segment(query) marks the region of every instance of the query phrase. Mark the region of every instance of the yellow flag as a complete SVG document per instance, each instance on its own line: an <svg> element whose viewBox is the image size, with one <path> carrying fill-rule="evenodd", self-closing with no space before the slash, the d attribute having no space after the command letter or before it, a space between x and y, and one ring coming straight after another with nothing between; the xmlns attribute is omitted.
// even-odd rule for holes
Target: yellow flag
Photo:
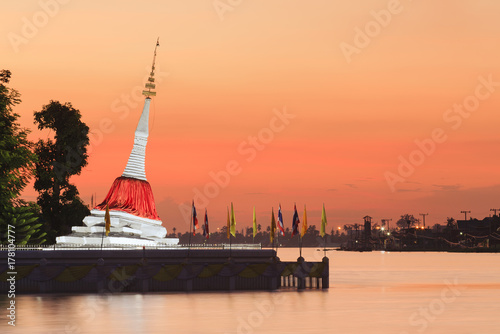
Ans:
<svg viewBox="0 0 500 334"><path fill-rule="evenodd" d="M235 238L236 230L236 225L234 212L233 207L233 203L231 203L231 215L230 228L230 232Z"/></svg>
<svg viewBox="0 0 500 334"><path fill-rule="evenodd" d="M324 237L326 228L327 222L326 214L324 204L323 205L321 221L321 226L320 233L321 237Z"/></svg>
<svg viewBox="0 0 500 334"><path fill-rule="evenodd" d="M301 233L301 237L302 237L306 234L308 226L307 225L307 220L306 207L304 204L304 212L303 223Z"/></svg>
<svg viewBox="0 0 500 334"><path fill-rule="evenodd" d="M229 208L227 208L227 238L230 239L230 219Z"/></svg>
<svg viewBox="0 0 500 334"><path fill-rule="evenodd" d="M256 218L255 206L253 209L253 235L254 239L257 233L257 229Z"/></svg>
<svg viewBox="0 0 500 334"><path fill-rule="evenodd" d="M110 205L106 204L105 219L105 233L107 237L110 232L110 221L109 206Z"/></svg>
<svg viewBox="0 0 500 334"><path fill-rule="evenodd" d="M272 218L271 223L270 240L272 244L274 241L275 232L276 228L276 223L274 215L274 212L272 208Z"/></svg>

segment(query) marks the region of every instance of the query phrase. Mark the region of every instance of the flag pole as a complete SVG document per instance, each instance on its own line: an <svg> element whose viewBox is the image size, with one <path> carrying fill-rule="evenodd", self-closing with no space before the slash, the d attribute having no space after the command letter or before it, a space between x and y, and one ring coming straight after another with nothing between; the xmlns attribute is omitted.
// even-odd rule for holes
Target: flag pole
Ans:
<svg viewBox="0 0 500 334"><path fill-rule="evenodd" d="M274 243L275 237L276 223L274 217L274 211L272 207L272 216L271 223L270 234L272 249L274 252Z"/></svg>
<svg viewBox="0 0 500 334"><path fill-rule="evenodd" d="M326 233L324 237L323 236L324 242L324 257L326 257Z"/></svg>
<svg viewBox="0 0 500 334"><path fill-rule="evenodd" d="M279 243L279 237L280 233L278 229L277 238L276 252L276 256L278 255Z"/></svg>
<svg viewBox="0 0 500 334"><path fill-rule="evenodd" d="M272 245L272 249L274 252L274 236L273 234ZM273 233L272 228L270 233Z"/></svg>
<svg viewBox="0 0 500 334"><path fill-rule="evenodd" d="M229 253L229 257L231 257L232 251L232 235L233 234L229 233L230 242L230 246L229 248L230 252Z"/></svg>
<svg viewBox="0 0 500 334"><path fill-rule="evenodd" d="M231 256L231 239L230 226L231 226L230 222L230 218L229 207L227 207L227 216L226 229L227 237L229 240L229 259Z"/></svg>
<svg viewBox="0 0 500 334"><path fill-rule="evenodd" d="M253 239L252 243L255 244L255 240L256 230L257 229L256 224L256 220L255 207L254 205L253 212L253 216L252 229L252 233Z"/></svg>
<svg viewBox="0 0 500 334"><path fill-rule="evenodd" d="M103 244L104 235L105 233L107 237L108 235L108 222L110 225L109 218L109 205L110 204L106 203L106 209L104 221L104 227L101 242L101 250L102 252Z"/></svg>
<svg viewBox="0 0 500 334"><path fill-rule="evenodd" d="M103 234L102 232L101 247L101 252L103 248L103 242L105 231L105 227L104 225ZM104 223L105 225L105 222Z"/></svg>
<svg viewBox="0 0 500 334"><path fill-rule="evenodd" d="M325 208L324 203L323 203L322 220L323 229L324 233L324 257L326 257L326 235L327 237L326 228L327 222ZM324 219L324 223L323 221Z"/></svg>
<svg viewBox="0 0 500 334"><path fill-rule="evenodd" d="M231 258L232 248L232 232L234 220L234 211L233 204L231 201L231 208L230 225L230 256ZM236 234L236 228L235 230L235 236Z"/></svg>
<svg viewBox="0 0 500 334"><path fill-rule="evenodd" d="M191 218L189 224L190 228L189 229L189 233L188 250L188 258L190 254L191 240L191 234L193 219L193 206L191 209ZM194 206L194 202L193 200L193 204Z"/></svg>
<svg viewBox="0 0 500 334"><path fill-rule="evenodd" d="M302 257L302 237L299 232L299 257Z"/></svg>

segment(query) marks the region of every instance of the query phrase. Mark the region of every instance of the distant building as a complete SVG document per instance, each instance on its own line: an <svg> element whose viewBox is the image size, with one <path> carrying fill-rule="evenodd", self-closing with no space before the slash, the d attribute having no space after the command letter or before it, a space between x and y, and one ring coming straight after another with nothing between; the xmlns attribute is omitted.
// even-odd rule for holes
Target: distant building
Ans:
<svg viewBox="0 0 500 334"><path fill-rule="evenodd" d="M457 220L457 225L459 232L466 233L475 236L486 236L498 231L500 227L500 217L496 215L492 217L487 217L482 220L475 219L463 220Z"/></svg>

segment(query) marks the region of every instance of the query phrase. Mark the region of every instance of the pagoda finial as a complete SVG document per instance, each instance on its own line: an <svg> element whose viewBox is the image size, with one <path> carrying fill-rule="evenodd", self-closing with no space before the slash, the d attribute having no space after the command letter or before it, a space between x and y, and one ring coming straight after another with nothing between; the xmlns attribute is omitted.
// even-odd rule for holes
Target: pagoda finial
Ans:
<svg viewBox="0 0 500 334"><path fill-rule="evenodd" d="M150 96L156 96L156 92L152 91L152 89L155 89L154 78L155 64L156 52L157 48L159 45L159 37L158 37L154 51L154 55L153 59L152 68L148 81L145 85L145 88L148 90L143 90L142 94L148 98L150 98Z"/></svg>

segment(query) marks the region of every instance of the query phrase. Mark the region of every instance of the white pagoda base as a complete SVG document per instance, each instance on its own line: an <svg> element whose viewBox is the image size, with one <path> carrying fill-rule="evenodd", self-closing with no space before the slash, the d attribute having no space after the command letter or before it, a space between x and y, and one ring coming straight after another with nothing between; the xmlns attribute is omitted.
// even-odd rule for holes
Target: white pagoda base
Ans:
<svg viewBox="0 0 500 334"><path fill-rule="evenodd" d="M136 216L125 212L110 210L110 232L108 236L104 236L105 232L105 211L93 209L90 216L85 217L83 220L84 226L73 226L71 235L65 236L61 236L56 238L57 245L76 246L142 246L168 246L177 245L180 239L176 238L165 238L167 231L160 220L154 220Z"/></svg>

